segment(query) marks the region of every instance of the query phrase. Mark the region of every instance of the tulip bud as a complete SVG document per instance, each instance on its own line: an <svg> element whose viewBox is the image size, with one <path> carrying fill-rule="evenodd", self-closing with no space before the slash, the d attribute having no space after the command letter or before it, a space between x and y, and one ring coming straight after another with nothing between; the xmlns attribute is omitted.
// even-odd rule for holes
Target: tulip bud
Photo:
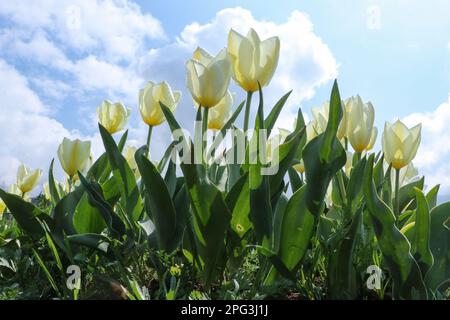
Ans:
<svg viewBox="0 0 450 320"><path fill-rule="evenodd" d="M64 138L58 149L58 157L60 161L62 167L65 172L72 178L76 175L78 171L83 171L87 166L90 160L90 156L91 142L89 141L71 140L67 138Z"/></svg>
<svg viewBox="0 0 450 320"><path fill-rule="evenodd" d="M362 153L370 144L374 121L374 109L371 103L364 104L359 96L348 98L346 105L347 121L347 137L354 150L358 153Z"/></svg>
<svg viewBox="0 0 450 320"><path fill-rule="evenodd" d="M46 181L43 185L43 194L46 200L50 201L51 199L51 195L49 187L49 183L47 182Z"/></svg>
<svg viewBox="0 0 450 320"><path fill-rule="evenodd" d="M118 102L116 103L112 103L108 100L104 100L101 105L97 108L97 112L100 124L111 134L112 134L121 130L126 126L131 110L124 107L122 103Z"/></svg>
<svg viewBox="0 0 450 320"><path fill-rule="evenodd" d="M14 194L15 195L20 196L25 200L27 201L30 200L29 195L22 192L20 188L19 188L17 184L13 184L9 187L8 191L10 194Z"/></svg>
<svg viewBox="0 0 450 320"><path fill-rule="evenodd" d="M208 114L208 129L216 130L220 130L226 122L230 116L231 108L233 104L234 98L232 94L228 90L225 95L214 108L211 108Z"/></svg>
<svg viewBox="0 0 450 320"><path fill-rule="evenodd" d="M330 104L327 100L320 108L316 107L312 109L313 117L314 119L312 124L317 135L325 132L328 123ZM347 117L346 108L344 107L345 103L343 100L341 103L342 112L343 116L339 125L336 137L340 140L346 136L347 126Z"/></svg>
<svg viewBox="0 0 450 320"><path fill-rule="evenodd" d="M187 73L187 86L194 100L202 107L211 108L217 105L225 95L227 91L231 77L231 66L225 49L221 50L215 57L213 57L203 49L199 48L194 52L193 58L186 63Z"/></svg>
<svg viewBox="0 0 450 320"><path fill-rule="evenodd" d="M160 83L156 84L150 81L146 85L139 93L139 106L141 117L146 124L150 126L158 126L166 120L159 103L161 102L173 112L176 108L181 96L181 91L173 91L168 83L164 81Z"/></svg>
<svg viewBox="0 0 450 320"><path fill-rule="evenodd" d="M133 146L128 146L125 151L124 154L124 156L130 168L133 172L137 180L138 179L140 178L140 174L135 158L135 154L137 150L137 148Z"/></svg>
<svg viewBox="0 0 450 320"><path fill-rule="evenodd" d="M393 125L386 121L382 139L382 147L385 159L388 164L392 164L392 167L396 169L401 169L410 163L417 153L421 138L421 124L419 124L410 129L405 126L399 119Z"/></svg>
<svg viewBox="0 0 450 320"><path fill-rule="evenodd" d="M17 176L17 186L23 194L24 194L32 190L37 184L42 173L42 170L39 169L35 170L31 170L23 165L24 164L21 164L18 169Z"/></svg>
<svg viewBox="0 0 450 320"><path fill-rule="evenodd" d="M350 151L346 151L346 163L344 167L344 170L347 176L350 176L351 170L353 166L353 153Z"/></svg>
<svg viewBox="0 0 450 320"><path fill-rule="evenodd" d="M299 163L294 165L293 166L294 169L301 174L302 174L306 171L305 170L303 159L301 159Z"/></svg>
<svg viewBox="0 0 450 320"><path fill-rule="evenodd" d="M232 75L234 80L247 92L253 92L258 90L258 81L262 88L269 83L274 73L278 63L280 47L280 41L278 37L274 37L261 41L254 29L250 29L246 37L231 29L228 38L228 51L232 65Z"/></svg>

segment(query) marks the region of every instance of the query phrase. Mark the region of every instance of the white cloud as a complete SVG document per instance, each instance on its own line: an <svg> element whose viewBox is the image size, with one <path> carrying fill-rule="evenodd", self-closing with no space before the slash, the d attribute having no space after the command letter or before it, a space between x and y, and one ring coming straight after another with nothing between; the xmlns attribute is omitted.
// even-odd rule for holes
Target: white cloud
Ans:
<svg viewBox="0 0 450 320"><path fill-rule="evenodd" d="M5 94L1 96L0 131L1 142L0 155L0 185L8 185L14 182L16 170L21 161L28 166L36 168L48 167L51 159L55 154L58 145L64 136L71 136L71 134L64 128L62 124L48 116L48 108L43 104L39 98L29 87L27 79L23 76L12 66L0 59L0 86Z"/></svg>
<svg viewBox="0 0 450 320"><path fill-rule="evenodd" d="M418 123L422 123L422 137L421 144L414 162L419 169L420 174L425 175L426 183L430 187L441 183L441 194L446 195L450 195L450 145L447 140L450 136L450 105L450 94L449 99L440 105L433 112L415 113L410 115L403 119L408 126L416 125Z"/></svg>

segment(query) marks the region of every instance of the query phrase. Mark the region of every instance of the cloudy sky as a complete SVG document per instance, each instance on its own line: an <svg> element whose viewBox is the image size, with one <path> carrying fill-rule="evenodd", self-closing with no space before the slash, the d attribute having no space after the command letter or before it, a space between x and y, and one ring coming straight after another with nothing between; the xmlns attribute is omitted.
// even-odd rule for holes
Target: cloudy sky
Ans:
<svg viewBox="0 0 450 320"><path fill-rule="evenodd" d="M282 40L279 66L270 86L264 91L268 107L289 89L294 89L287 107L281 118L280 125L288 128L299 105L306 113L328 99L333 79L337 77L343 98L359 93L365 101L371 100L376 110L376 124L381 130L386 120L404 119L409 126L423 122L422 143L415 163L426 177L426 185L442 184L441 193L450 198L450 71L450 1L393 0L249 1L217 1L59 0L0 1L0 186L6 187L14 182L16 169L21 162L31 167L46 169L63 137L92 139L94 155L103 151L97 133L95 108L104 99L121 101L133 110L130 126L130 142L137 146L145 144L146 128L140 120L137 105L137 91L148 81L168 81L172 87L183 92L183 98L175 114L186 128L191 128L194 117L194 109L185 85L185 62L198 45L215 54L226 45L227 32L231 28L245 34L251 26L264 38L276 35ZM169 138L167 125L163 124L156 129L152 143L152 153L157 158ZM231 86L240 100L243 96L237 87ZM56 174L63 177L59 166Z"/></svg>

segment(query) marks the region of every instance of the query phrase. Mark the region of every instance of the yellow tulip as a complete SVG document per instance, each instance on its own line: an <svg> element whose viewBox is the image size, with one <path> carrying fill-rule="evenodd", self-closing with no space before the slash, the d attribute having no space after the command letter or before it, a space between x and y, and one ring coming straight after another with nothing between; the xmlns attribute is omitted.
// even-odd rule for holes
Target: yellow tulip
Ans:
<svg viewBox="0 0 450 320"><path fill-rule="evenodd" d="M124 154L124 156L130 168L133 172L137 180L138 179L140 178L140 174L135 158L135 154L137 150L137 148L133 146L128 146L125 151Z"/></svg>
<svg viewBox="0 0 450 320"><path fill-rule="evenodd" d="M150 126L158 126L166 120L159 103L161 102L173 112L176 108L181 96L181 91L173 91L168 83L164 81L160 83L156 83L149 81L144 88L139 91L139 106L141 117L146 124Z"/></svg>
<svg viewBox="0 0 450 320"><path fill-rule="evenodd" d="M58 149L58 157L60 161L62 167L65 172L72 178L76 175L78 171L82 171L86 168L90 161L91 155L90 156L91 142L89 141L71 140L67 138L64 138Z"/></svg>
<svg viewBox="0 0 450 320"><path fill-rule="evenodd" d="M346 163L344 167L344 170L348 177L349 175L350 177L351 170L353 166L353 153L350 151L346 151Z"/></svg>
<svg viewBox="0 0 450 320"><path fill-rule="evenodd" d="M225 95L214 108L211 108L208 114L208 129L215 130L221 130L223 126L226 122L229 119L234 100L234 96L228 91ZM199 106L195 103L197 107Z"/></svg>
<svg viewBox="0 0 450 320"><path fill-rule="evenodd" d="M293 165L293 168L297 171L302 174L305 172L305 168L304 163L302 158L300 161L300 163Z"/></svg>
<svg viewBox="0 0 450 320"><path fill-rule="evenodd" d="M21 164L18 169L17 176L17 186L23 194L24 194L32 190L37 184L39 180L42 173L42 170L38 169L34 170L30 170L29 168L25 167L25 165Z"/></svg>
<svg viewBox="0 0 450 320"><path fill-rule="evenodd" d="M3 214L6 208L6 205L2 199L0 197L0 216Z"/></svg>
<svg viewBox="0 0 450 320"><path fill-rule="evenodd" d="M11 194L18 195L16 196L21 196L23 199L28 201L30 199L28 194L23 193L20 189L17 184L13 184L9 187L8 192Z"/></svg>
<svg viewBox="0 0 450 320"><path fill-rule="evenodd" d="M261 41L258 35L254 29L250 29L246 37L231 29L228 38L228 51L232 65L232 77L245 91L250 92L258 91L258 81L262 87L267 85L273 76L279 60L280 42L279 37L272 37L265 40Z"/></svg>
<svg viewBox="0 0 450 320"><path fill-rule="evenodd" d="M194 100L202 107L211 108L217 105L222 99L226 95L231 77L231 66L225 49L221 50L214 58L205 51L199 47L194 53L193 58L186 63L187 73L187 86Z"/></svg>
<svg viewBox="0 0 450 320"><path fill-rule="evenodd" d="M393 125L386 121L382 139L382 147L385 159L388 164L392 164L392 167L396 169L401 169L410 163L416 155L421 139L421 124L419 124L410 129L398 119Z"/></svg>
<svg viewBox="0 0 450 320"><path fill-rule="evenodd" d="M312 124L316 133L316 135L325 132L328 122L329 116L329 112L330 104L328 100L320 107L316 107L312 108L312 112L314 120ZM343 116L339 125L337 133L337 137L340 141L342 139L346 136L347 126L347 116L344 100L341 104L342 112Z"/></svg>
<svg viewBox="0 0 450 320"><path fill-rule="evenodd" d="M366 148L365 150L368 151L372 150L376 142L376 141L378 134L378 130L376 126L374 126L372 130L371 137L369 143Z"/></svg>
<svg viewBox="0 0 450 320"><path fill-rule="evenodd" d="M51 199L51 195L49 187L49 183L47 182L46 181L43 185L43 194L46 200L50 201Z"/></svg>
<svg viewBox="0 0 450 320"><path fill-rule="evenodd" d="M346 104L347 122L347 137L354 150L358 153L362 153L369 146L371 141L374 121L374 109L371 103L364 104L360 97L356 96L348 99Z"/></svg>
<svg viewBox="0 0 450 320"><path fill-rule="evenodd" d="M419 179L418 175L419 175L418 169L414 166L413 162L411 162L406 166L404 167L399 170L399 185L400 187ZM391 182L393 187L394 187L395 179L395 172L393 169L391 172ZM387 169L387 165L386 164L385 169Z"/></svg>
<svg viewBox="0 0 450 320"><path fill-rule="evenodd" d="M127 108L125 108L123 104L119 102L115 103L112 103L108 100L104 100L101 105L97 109L97 114L99 119L99 123L111 134L112 134L121 130L126 126L131 110Z"/></svg>

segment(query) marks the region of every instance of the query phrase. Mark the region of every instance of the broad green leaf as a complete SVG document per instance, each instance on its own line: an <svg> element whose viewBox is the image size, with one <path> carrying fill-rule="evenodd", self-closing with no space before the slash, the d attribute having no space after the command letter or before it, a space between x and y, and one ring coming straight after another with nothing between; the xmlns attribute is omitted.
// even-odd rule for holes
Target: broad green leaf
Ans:
<svg viewBox="0 0 450 320"><path fill-rule="evenodd" d="M120 239L125 233L125 225L121 219L117 215L114 211L110 204L106 201L101 193L101 189L99 185L94 183L89 183L83 175L79 172L78 174L80 179L80 181L83 186L88 194L89 198L89 203L98 210L106 224L106 225L114 237Z"/></svg>
<svg viewBox="0 0 450 320"><path fill-rule="evenodd" d="M180 235L175 234L176 226L176 212L168 188L156 167L147 158L147 147L143 147L138 149L135 155L136 162L141 173L143 184L144 182L146 196L148 200L149 210L151 211L157 239L158 249L167 251L169 253L173 251L179 243L172 241Z"/></svg>
<svg viewBox="0 0 450 320"><path fill-rule="evenodd" d="M54 225L53 220L50 216L32 204L24 200L19 196L14 194L10 194L0 189L0 197L4 202L17 222L23 230L31 236L36 239L42 238L45 234L40 221L46 222L51 228Z"/></svg>
<svg viewBox="0 0 450 320"><path fill-rule="evenodd" d="M441 185L436 185L427 193L426 197L430 210L435 207L437 203L437 199L440 186Z"/></svg>
<svg viewBox="0 0 450 320"><path fill-rule="evenodd" d="M430 246L434 259L434 264L425 276L425 280L429 288L433 291L441 287L444 283L448 283L450 278L450 226L449 222L450 216L450 202L447 202L433 208L430 213Z"/></svg>
<svg viewBox="0 0 450 320"><path fill-rule="evenodd" d="M401 212L407 209L412 210L416 209L415 194L415 188L417 188L421 190L423 190L424 184L424 177L423 177L419 180L417 180L405 185L400 188L399 192L399 196L400 210Z"/></svg>
<svg viewBox="0 0 450 320"><path fill-rule="evenodd" d="M414 238L411 245L411 251L418 264L423 275L425 275L430 268L433 264L434 259L429 245L430 243L430 216L428 203L423 193L420 189L416 188L415 189L417 206L416 211Z"/></svg>
<svg viewBox="0 0 450 320"><path fill-rule="evenodd" d="M357 275L354 264L354 250L361 224L362 212L362 208L360 208L353 217L351 223L344 234L343 238L339 242L336 248L333 248L329 259L327 279L330 292L331 299L356 299L358 295L357 286Z"/></svg>
<svg viewBox="0 0 450 320"><path fill-rule="evenodd" d="M94 233L99 234L107 227L104 220L98 209L91 205L89 199L88 193L84 193L79 202L73 216L73 225L78 234L87 233Z"/></svg>
<svg viewBox="0 0 450 320"><path fill-rule="evenodd" d="M193 213L192 222L192 227L195 237L195 242L197 255L202 273L203 283L208 288L220 269L222 269L225 262L223 255L225 247L224 239L226 230L229 224L231 218L231 214L225 202L222 194L217 188L208 178L204 165L191 163L181 163L180 166L183 172L189 194L191 204ZM160 103L162 109L172 132L181 129L170 109L166 107L163 103ZM186 150L188 144L185 138L182 142Z"/></svg>
<svg viewBox="0 0 450 320"><path fill-rule="evenodd" d="M54 159L52 159L49 170L49 175L48 180L49 190L51 198L52 204L55 206L60 200L60 196L57 185L56 185L53 173Z"/></svg>
<svg viewBox="0 0 450 320"><path fill-rule="evenodd" d="M259 88L259 103L257 115L255 123L255 133L253 136L251 144L256 145L255 163L250 163L249 176L250 202L250 219L253 225L257 241L260 244L264 244L269 242L272 235L272 210L270 201L271 195L269 180L269 176L262 173L266 166L263 162L266 156L266 152L265 147L267 143L264 136L259 133L264 130L263 101L263 97L261 88Z"/></svg>
<svg viewBox="0 0 450 320"><path fill-rule="evenodd" d="M376 191L372 176L373 176L373 166L374 154L369 157L366 167L364 178L364 191L366 199L366 204L370 214L377 239L385 261L389 269L394 282L394 294L396 298L411 299L427 299L427 293L419 267L410 250L411 248L409 241L396 227L396 219L392 211L379 197Z"/></svg>
<svg viewBox="0 0 450 320"><path fill-rule="evenodd" d="M121 197L120 202L123 209L130 219L130 220L137 221L142 213L143 205L139 190L136 183L135 177L126 160L121 153L113 138L103 126L99 123L99 127L101 135L112 171L115 178L120 187L121 193Z"/></svg>
<svg viewBox="0 0 450 320"><path fill-rule="evenodd" d="M225 200L229 209L231 210L232 217L231 220L231 228L242 238L252 227L251 221L249 219L250 208L249 193L249 182L248 173L246 173L235 183L233 187L227 195Z"/></svg>

